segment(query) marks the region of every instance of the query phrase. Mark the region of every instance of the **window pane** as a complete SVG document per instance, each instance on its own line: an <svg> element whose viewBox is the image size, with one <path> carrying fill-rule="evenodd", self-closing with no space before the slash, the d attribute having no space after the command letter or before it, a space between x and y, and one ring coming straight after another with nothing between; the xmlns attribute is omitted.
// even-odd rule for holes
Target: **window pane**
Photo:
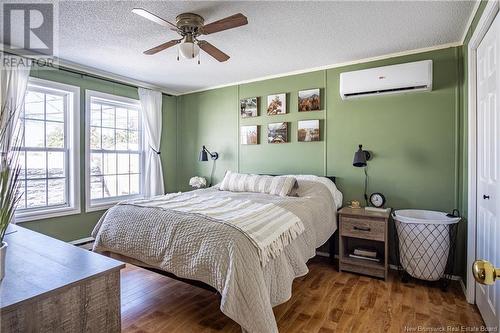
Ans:
<svg viewBox="0 0 500 333"><path fill-rule="evenodd" d="M64 123L48 122L46 124L46 134L47 136L46 141L47 147L54 148L64 148Z"/></svg>
<svg viewBox="0 0 500 333"><path fill-rule="evenodd" d="M44 147L44 122L42 121L29 120L25 120L25 147Z"/></svg>
<svg viewBox="0 0 500 333"><path fill-rule="evenodd" d="M44 119L44 94L38 92L28 91L25 98L25 117L33 119Z"/></svg>
<svg viewBox="0 0 500 333"><path fill-rule="evenodd" d="M12 136L13 141L12 146L15 147L23 147L24 145L24 120L21 115L20 115L17 121L16 120L16 124L14 132Z"/></svg>
<svg viewBox="0 0 500 333"><path fill-rule="evenodd" d="M102 198L103 194L103 177L96 177L92 176L90 180L91 199L98 199Z"/></svg>
<svg viewBox="0 0 500 333"><path fill-rule="evenodd" d="M118 157L117 164L117 173L120 174L127 174L129 171L129 155L127 154L117 154L117 159Z"/></svg>
<svg viewBox="0 0 500 333"><path fill-rule="evenodd" d="M127 131L125 130L116 130L116 150L127 150Z"/></svg>
<svg viewBox="0 0 500 333"><path fill-rule="evenodd" d="M47 94L46 97L46 120L53 121L58 121L63 122L64 120L64 102L65 98L62 96L53 95Z"/></svg>
<svg viewBox="0 0 500 333"><path fill-rule="evenodd" d="M102 149L114 150L115 148L115 130L113 129L102 128Z"/></svg>
<svg viewBox="0 0 500 333"><path fill-rule="evenodd" d="M104 176L104 197L111 197L116 196L117 176L115 175L111 176Z"/></svg>
<svg viewBox="0 0 500 333"><path fill-rule="evenodd" d="M100 104L92 103L91 106L90 125L93 126L101 126L101 106Z"/></svg>
<svg viewBox="0 0 500 333"><path fill-rule="evenodd" d="M118 191L117 195L119 196L128 195L129 193L129 175L119 175L118 178Z"/></svg>
<svg viewBox="0 0 500 333"><path fill-rule="evenodd" d="M130 177L130 194L139 194L140 190L139 179L139 174L131 174Z"/></svg>
<svg viewBox="0 0 500 333"><path fill-rule="evenodd" d="M20 181L17 183L18 189L18 193L20 196L20 200L18 201L16 209L21 209L26 208L25 201L25 181Z"/></svg>
<svg viewBox="0 0 500 333"><path fill-rule="evenodd" d="M104 159L104 174L109 175L117 174L116 173L116 154L114 153L105 153L104 155L103 153Z"/></svg>
<svg viewBox="0 0 500 333"><path fill-rule="evenodd" d="M128 110L128 118L129 116L128 123L128 128L132 130L137 130L139 129L138 124L139 121L137 120L139 119L138 110L135 110L131 109L133 110Z"/></svg>
<svg viewBox="0 0 500 333"><path fill-rule="evenodd" d="M127 109L117 107L116 110L116 128L125 129L127 129L128 125L127 114Z"/></svg>
<svg viewBox="0 0 500 333"><path fill-rule="evenodd" d="M46 180L27 180L27 189L26 193L27 199L27 208L35 207L46 206Z"/></svg>
<svg viewBox="0 0 500 333"><path fill-rule="evenodd" d="M128 149L131 150L137 151L139 149L138 140L138 132L136 131L129 131L128 134L129 143L128 145Z"/></svg>
<svg viewBox="0 0 500 333"><path fill-rule="evenodd" d="M105 105L102 105L102 126L105 127L114 127L115 125L115 111L114 107L109 106Z"/></svg>
<svg viewBox="0 0 500 333"><path fill-rule="evenodd" d="M101 128L95 127L91 127L90 141L90 145L91 149L101 149Z"/></svg>
<svg viewBox="0 0 500 333"><path fill-rule="evenodd" d="M48 166L48 177L64 177L65 175L65 165L64 161L65 159L64 157L65 153L63 152L47 152L48 156L47 160Z"/></svg>
<svg viewBox="0 0 500 333"><path fill-rule="evenodd" d="M91 175L102 175L103 173L103 163L102 154L100 153L92 153L90 157L90 166L91 170L90 171Z"/></svg>
<svg viewBox="0 0 500 333"><path fill-rule="evenodd" d="M130 173L139 173L140 170L139 165L139 154L130 154Z"/></svg>
<svg viewBox="0 0 500 333"><path fill-rule="evenodd" d="M66 203L65 186L65 180L63 179L55 179L51 180L48 180L48 205L62 205Z"/></svg>
<svg viewBox="0 0 500 333"><path fill-rule="evenodd" d="M20 151L17 158L17 163L20 168L19 180L20 179L24 179L25 177L26 172L25 157L25 153L24 151Z"/></svg>
<svg viewBox="0 0 500 333"><path fill-rule="evenodd" d="M28 151L26 154L27 166L26 164L27 174L27 178L46 178L46 152L32 152Z"/></svg>

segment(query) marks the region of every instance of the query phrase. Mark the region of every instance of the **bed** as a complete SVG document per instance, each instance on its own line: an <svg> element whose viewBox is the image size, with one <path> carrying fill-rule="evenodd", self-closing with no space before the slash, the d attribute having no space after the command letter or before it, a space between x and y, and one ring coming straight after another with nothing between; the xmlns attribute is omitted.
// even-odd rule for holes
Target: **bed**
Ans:
<svg viewBox="0 0 500 333"><path fill-rule="evenodd" d="M316 249L325 243L337 229L337 209L342 205L342 195L330 178L300 175L294 176L297 180L296 196L279 196L260 193L221 191L218 187L165 195L146 200L127 201L110 208L97 224L92 233L95 240L94 251L113 256L134 264L171 273L180 278L199 281L216 289L221 295L221 311L240 325L243 331L254 333L278 332L272 308L290 299L293 280L308 273L307 261L316 255ZM287 236L278 243L271 242L265 251L241 228L230 223L226 216L237 214L240 218L244 216L252 223L263 216L285 221L299 220L296 225L303 226L293 233L294 237Z"/></svg>

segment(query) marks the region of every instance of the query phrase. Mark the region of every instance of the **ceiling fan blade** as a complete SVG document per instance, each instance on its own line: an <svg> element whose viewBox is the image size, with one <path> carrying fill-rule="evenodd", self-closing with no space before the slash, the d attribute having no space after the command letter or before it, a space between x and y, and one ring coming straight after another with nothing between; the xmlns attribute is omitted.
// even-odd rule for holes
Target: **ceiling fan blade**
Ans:
<svg viewBox="0 0 500 333"><path fill-rule="evenodd" d="M159 17L144 9L140 8L135 8L131 11L134 13L147 19L163 26L171 28L169 27L173 26L177 31L177 26L174 24Z"/></svg>
<svg viewBox="0 0 500 333"><path fill-rule="evenodd" d="M207 53L220 62L222 62L227 61L230 57L226 54L208 42L206 41L199 41L198 44L201 49Z"/></svg>
<svg viewBox="0 0 500 333"><path fill-rule="evenodd" d="M210 23L206 25L202 28L202 32L206 35L225 30L234 28L248 24L247 17L240 13L233 15L214 22Z"/></svg>
<svg viewBox="0 0 500 333"><path fill-rule="evenodd" d="M171 47L176 45L180 43L181 42L181 38L180 40L172 40L145 51L143 53L147 55L152 55Z"/></svg>

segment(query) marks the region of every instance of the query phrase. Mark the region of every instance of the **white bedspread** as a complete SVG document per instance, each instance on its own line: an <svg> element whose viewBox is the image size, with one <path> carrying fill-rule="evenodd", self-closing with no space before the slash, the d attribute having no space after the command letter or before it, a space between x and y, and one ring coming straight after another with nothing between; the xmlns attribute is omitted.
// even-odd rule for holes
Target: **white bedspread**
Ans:
<svg viewBox="0 0 500 333"><path fill-rule="evenodd" d="M119 203L123 204L129 204L141 207L159 208L165 210L171 210L186 213L192 213L199 214L230 225L244 233L257 248L262 266L266 265L272 258L278 257L286 246L305 230L302 222L295 214L272 203L264 203L247 200L240 200L228 197L222 198L216 195L210 196L202 196L195 194L172 193L149 199L138 200Z"/></svg>
<svg viewBox="0 0 500 333"><path fill-rule="evenodd" d="M333 184L323 183L314 178L302 179L298 177L299 186L298 197L280 197L257 193L237 193L222 191L213 188L180 194L178 198L195 195L200 198L215 198L274 205L297 216L304 226L304 231L287 245L276 258L271 259L263 268L259 255L258 247L242 232L233 226L206 215L151 207L141 207L131 204L122 204L109 209L96 226L92 234L96 239L94 250L101 252L112 252L132 258L153 267L167 271L183 278L198 280L211 285L221 293L221 311L241 325L244 330L254 333L278 332L272 308L290 299L293 279L308 272L306 261L315 255L315 249L327 241L336 229L336 210L343 197Z"/></svg>

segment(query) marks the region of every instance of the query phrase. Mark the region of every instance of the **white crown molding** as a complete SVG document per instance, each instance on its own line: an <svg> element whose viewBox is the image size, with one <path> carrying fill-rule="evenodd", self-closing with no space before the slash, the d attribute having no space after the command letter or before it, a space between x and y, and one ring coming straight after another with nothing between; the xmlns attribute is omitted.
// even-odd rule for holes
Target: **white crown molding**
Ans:
<svg viewBox="0 0 500 333"><path fill-rule="evenodd" d="M59 65L66 68L81 72L83 74L87 73L105 79L109 79L117 82L160 91L163 93L175 96L179 96L232 86L272 79L301 74L317 71L348 66L409 55L444 49L464 45L460 42L454 42L434 46L404 51L392 53L374 57L358 59L358 60L332 64L293 71L260 77L252 79L223 84L186 92L179 92L163 86L154 85L146 82L133 79L102 70L68 61L63 59L57 58ZM0 43L0 51L4 45Z"/></svg>
<svg viewBox="0 0 500 333"><path fill-rule="evenodd" d="M468 32L472 24L474 18L479 8L481 1L475 1L475 4L469 18L462 36L461 40L461 44L463 45Z"/></svg>
<svg viewBox="0 0 500 333"><path fill-rule="evenodd" d="M459 42L442 44L430 47L416 49L404 51L383 55L369 58L365 58L347 62L326 65L293 71L246 80L220 85L210 87L178 94L177 96L179 96L211 90L221 88L255 82L277 78L307 73L317 71L365 63L375 61L393 58L403 56L427 52L443 49L460 46L463 44Z"/></svg>
<svg viewBox="0 0 500 333"><path fill-rule="evenodd" d="M101 78L105 80L108 79L114 81L119 84L120 83L159 91L163 93L176 96L181 92L175 91L165 87L152 84L120 75L112 73L107 71L84 65L79 64L74 62L62 59L58 57L53 57L55 63L58 67L62 67L61 71L65 68L76 71L77 72L81 72L83 75L88 74L95 76L97 79ZM16 55L30 59L35 59L38 57L35 55L28 56L17 53ZM6 45L0 42L0 53L3 53L3 51L6 47ZM40 57L48 58L46 57L48 56L40 54Z"/></svg>
<svg viewBox="0 0 500 333"><path fill-rule="evenodd" d="M178 91L173 91L168 88L148 83L143 81L137 80L92 67L78 64L73 62L57 58L59 66L85 73L91 74L106 79L110 79L119 83L123 83L139 87L155 90L159 91L163 93L176 96L180 94Z"/></svg>

